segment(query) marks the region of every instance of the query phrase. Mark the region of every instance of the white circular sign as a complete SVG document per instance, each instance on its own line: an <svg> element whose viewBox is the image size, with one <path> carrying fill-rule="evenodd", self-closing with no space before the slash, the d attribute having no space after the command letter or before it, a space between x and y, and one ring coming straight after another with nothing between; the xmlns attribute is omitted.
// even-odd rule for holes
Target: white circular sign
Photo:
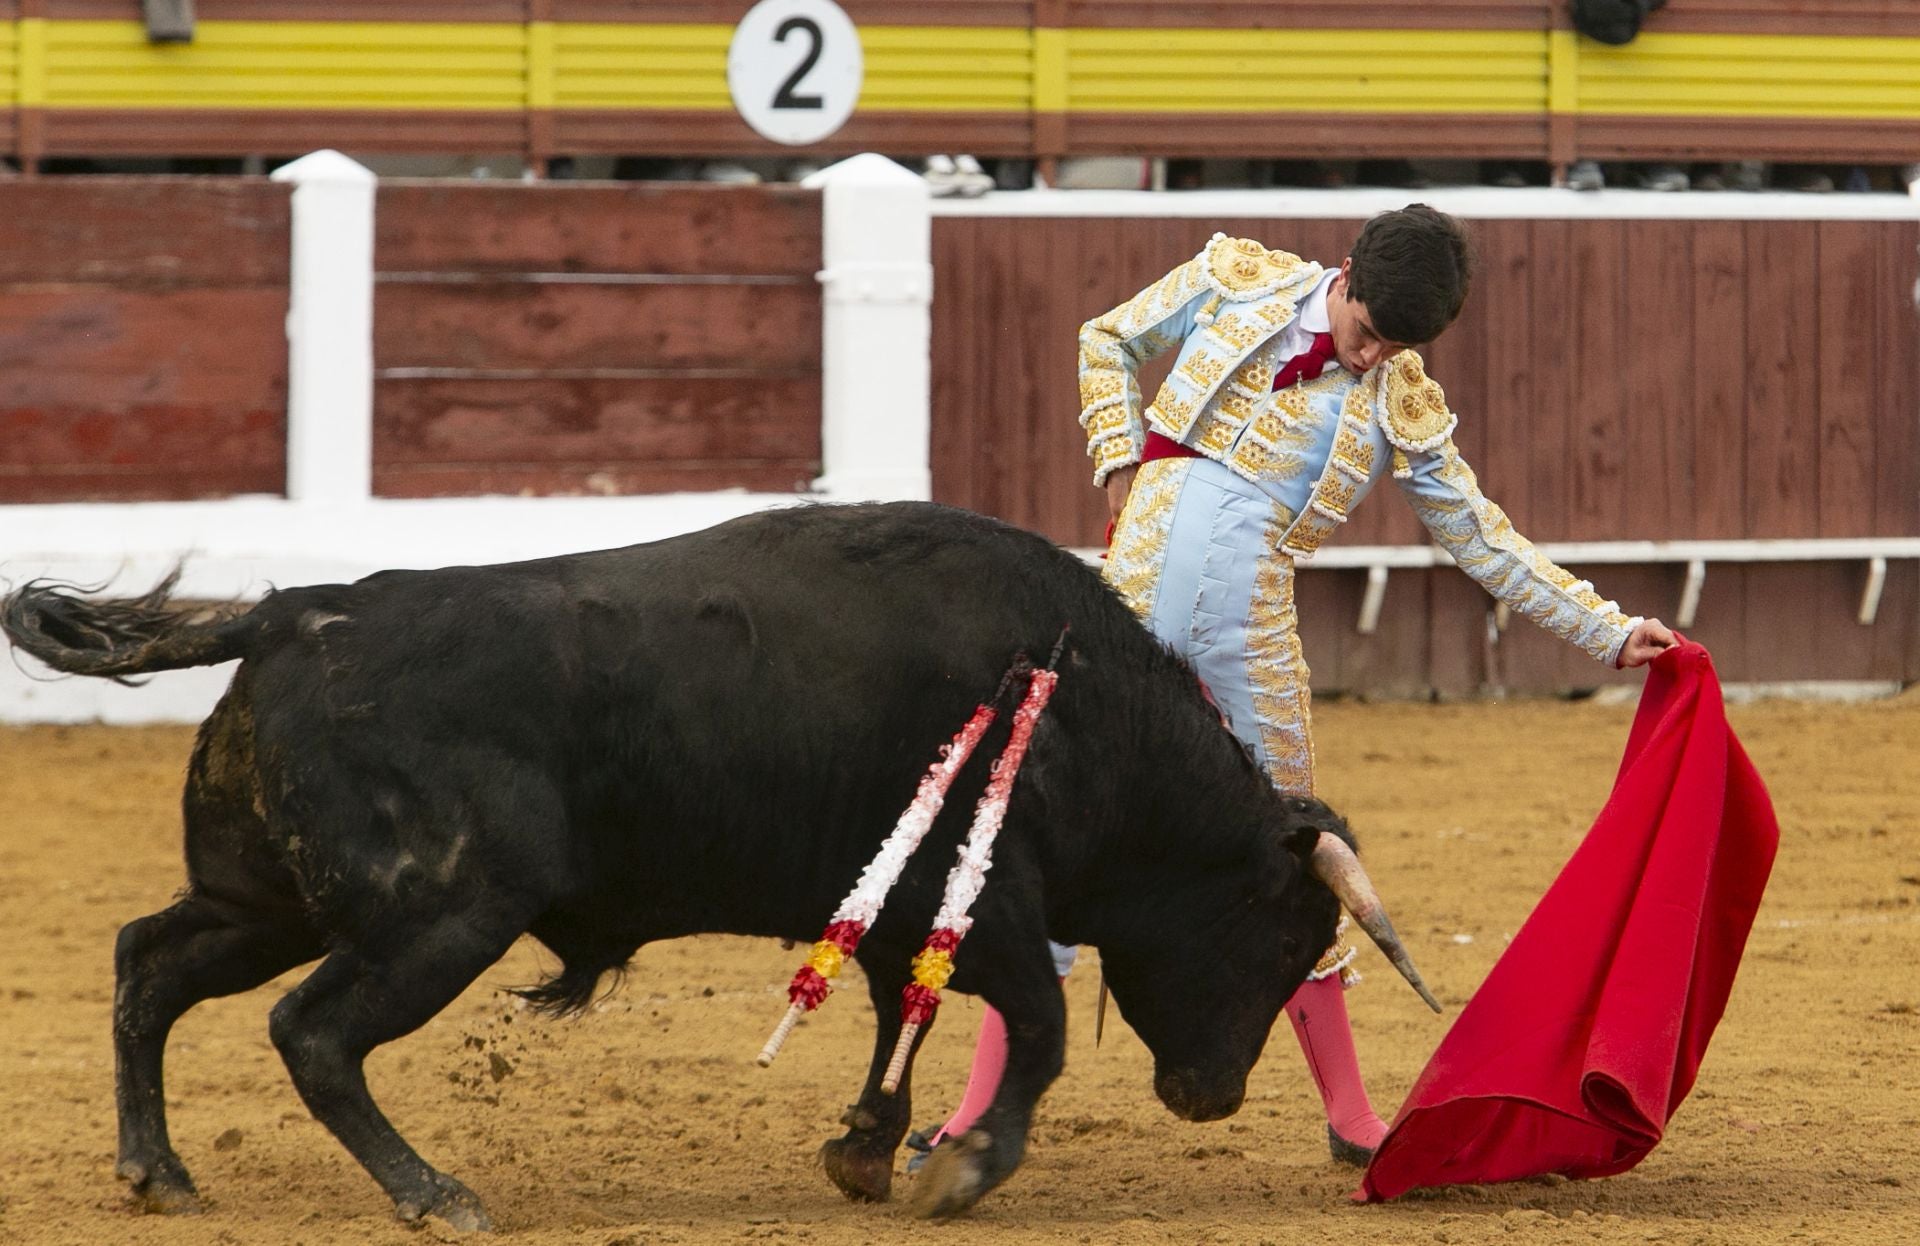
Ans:
<svg viewBox="0 0 1920 1246"><path fill-rule="evenodd" d="M802 145L816 142L837 131L854 111L863 81L863 57L857 29L834 0L760 0L737 25L728 54L728 82L734 105L744 120L761 136L783 144Z"/></svg>

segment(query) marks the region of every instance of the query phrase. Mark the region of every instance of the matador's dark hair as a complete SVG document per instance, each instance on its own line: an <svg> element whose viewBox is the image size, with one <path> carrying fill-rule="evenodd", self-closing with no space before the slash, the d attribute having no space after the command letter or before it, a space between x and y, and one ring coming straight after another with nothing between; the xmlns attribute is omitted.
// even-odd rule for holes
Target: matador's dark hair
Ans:
<svg viewBox="0 0 1920 1246"><path fill-rule="evenodd" d="M1351 251L1347 294L1364 304L1376 332L1390 342L1413 346L1433 340L1457 317L1470 287L1472 263L1471 250L1465 229L1457 219L1422 203L1383 213L1367 221Z"/></svg>

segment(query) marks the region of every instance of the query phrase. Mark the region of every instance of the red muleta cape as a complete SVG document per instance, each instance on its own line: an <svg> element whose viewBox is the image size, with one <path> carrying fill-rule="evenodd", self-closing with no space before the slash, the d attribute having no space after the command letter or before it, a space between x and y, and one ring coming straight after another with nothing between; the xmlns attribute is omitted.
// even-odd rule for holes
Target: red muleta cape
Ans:
<svg viewBox="0 0 1920 1246"><path fill-rule="evenodd" d="M1706 649L1685 640L1653 661L1615 786L1591 830L1436 1051L1369 1166L1356 1199L1379 1202L1418 1187L1509 1181L1551 1173L1584 1178L1623 1173L1649 1154L1688 1092L1727 999L1777 849L1778 829L1766 790L1725 720L1719 686Z"/></svg>

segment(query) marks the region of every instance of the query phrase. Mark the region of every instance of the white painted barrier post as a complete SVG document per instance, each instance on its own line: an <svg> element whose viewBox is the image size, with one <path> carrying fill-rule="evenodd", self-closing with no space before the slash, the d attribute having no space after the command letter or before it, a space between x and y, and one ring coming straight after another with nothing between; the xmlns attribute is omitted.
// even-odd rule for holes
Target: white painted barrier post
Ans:
<svg viewBox="0 0 1920 1246"><path fill-rule="evenodd" d="M822 472L815 489L834 501L930 499L930 308L932 293L930 192L924 180L881 155L858 155L812 175L803 185L823 190L823 367Z"/></svg>
<svg viewBox="0 0 1920 1246"><path fill-rule="evenodd" d="M373 211L377 178L370 170L336 151L322 149L274 171L272 180L293 183L291 288L287 327L289 354L287 497L299 502L359 502L371 496L373 369L372 318L373 290Z"/></svg>

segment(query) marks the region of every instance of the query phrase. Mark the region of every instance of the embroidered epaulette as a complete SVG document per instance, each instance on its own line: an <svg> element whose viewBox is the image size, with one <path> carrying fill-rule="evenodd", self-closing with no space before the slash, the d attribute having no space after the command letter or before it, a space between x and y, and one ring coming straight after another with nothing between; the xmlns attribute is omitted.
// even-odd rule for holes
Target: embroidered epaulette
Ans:
<svg viewBox="0 0 1920 1246"><path fill-rule="evenodd" d="M1395 356L1388 365L1382 400L1381 423L1388 440L1399 450L1410 452L1432 451L1447 443L1457 423L1457 417L1448 409L1441 386L1425 374L1423 360L1416 352L1407 349Z"/></svg>
<svg viewBox="0 0 1920 1246"><path fill-rule="evenodd" d="M1310 275L1317 278L1321 270L1319 265L1283 251L1270 250L1255 240L1229 237L1222 233L1216 233L1203 252L1205 276L1209 286L1225 299L1236 302L1253 300L1273 294Z"/></svg>

